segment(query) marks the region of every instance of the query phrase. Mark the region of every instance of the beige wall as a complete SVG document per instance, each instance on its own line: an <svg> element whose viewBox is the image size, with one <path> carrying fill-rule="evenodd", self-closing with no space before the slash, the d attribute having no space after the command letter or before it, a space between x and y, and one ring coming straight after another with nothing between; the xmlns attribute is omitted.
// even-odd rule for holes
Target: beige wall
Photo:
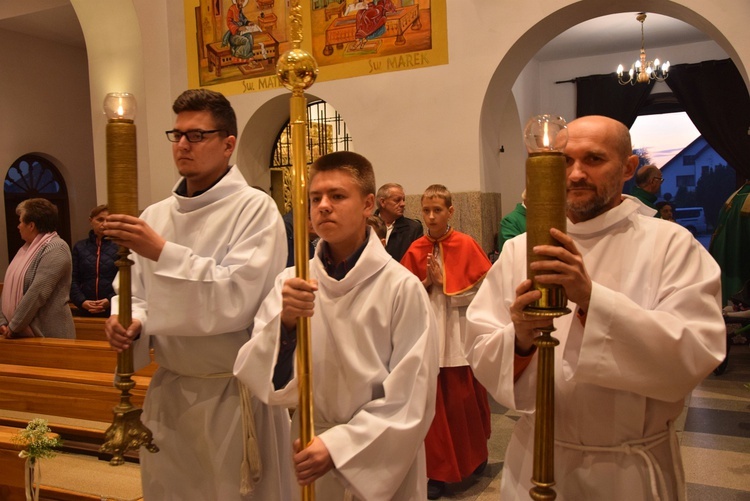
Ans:
<svg viewBox="0 0 750 501"><path fill-rule="evenodd" d="M0 73L0 163L3 180L11 164L22 155L31 153L42 154L53 161L65 179L70 197L70 214L73 238L83 238L86 230L77 223L81 221L87 226L88 211L95 205L93 141L89 102L87 65L85 50L51 42L38 38L0 30ZM0 276L4 276L8 261L5 221L3 216L0 220Z"/></svg>

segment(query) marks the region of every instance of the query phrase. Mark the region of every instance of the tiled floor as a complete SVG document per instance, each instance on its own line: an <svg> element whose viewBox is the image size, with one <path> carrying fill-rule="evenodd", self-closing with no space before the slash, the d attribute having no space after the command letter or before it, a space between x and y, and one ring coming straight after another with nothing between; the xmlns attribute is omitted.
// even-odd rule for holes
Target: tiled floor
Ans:
<svg viewBox="0 0 750 501"><path fill-rule="evenodd" d="M693 391L681 420L677 424L679 429L684 428L680 435L686 477L688 499L692 501L750 501L750 386L750 354L750 349L747 344L732 346L726 371L721 375L711 375ZM505 449L517 417L513 412L495 404L492 408L492 436L490 440L490 455L488 467L480 477L467 480L461 484L449 485L446 495L441 499L469 501L498 501L500 476Z"/></svg>

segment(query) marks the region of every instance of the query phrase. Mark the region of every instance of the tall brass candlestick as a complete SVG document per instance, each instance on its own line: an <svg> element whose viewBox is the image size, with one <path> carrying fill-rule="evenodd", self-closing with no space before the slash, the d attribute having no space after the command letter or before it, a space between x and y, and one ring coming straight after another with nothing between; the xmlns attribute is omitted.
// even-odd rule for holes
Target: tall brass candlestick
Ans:
<svg viewBox="0 0 750 501"><path fill-rule="evenodd" d="M531 315L550 318L550 326L541 330L541 335L534 340L538 354L533 475L532 480L534 486L530 491L530 498L539 501L550 501L556 499L554 475L554 348L560 342L550 334L555 330L551 319L571 312L566 306L567 300L564 289L557 285L538 284L535 279L537 272L531 271L530 264L535 261L548 260L548 257L534 255L533 248L538 245L560 245L550 234L550 227L566 231L566 161L562 151L567 141L567 129L563 118L542 115L532 118L526 126L525 139L529 154L526 165L527 247L527 275L532 281L532 287L542 292L541 298L527 307L525 313ZM542 270L539 274L549 273Z"/></svg>
<svg viewBox="0 0 750 501"><path fill-rule="evenodd" d="M296 276L307 281L309 277L309 238L307 222L308 210L306 145L306 133L307 109L304 91L314 84L318 71L317 63L311 55L300 48L302 40L302 16L300 0L292 0L290 7L290 36L292 48L281 56L277 64L276 73L283 85L293 93L290 99L290 124L292 139L292 198L294 245ZM306 317L297 320L297 346L296 351L299 400L298 408L300 428L300 441L303 448L309 446L314 437L312 371L312 357L310 335L310 319ZM314 501L315 497L314 484L302 486L302 501Z"/></svg>
<svg viewBox="0 0 750 501"><path fill-rule="evenodd" d="M133 120L135 109L135 101L132 95L125 93L111 93L105 98L104 109L109 119L106 129L108 206L113 213L137 216L137 169L136 130ZM142 444L150 452L158 452L158 447L152 443L152 432L144 426L140 419L142 410L133 406L130 401L130 392L135 386L132 376L134 372L133 349L130 347L117 354L117 375L115 385L121 392L120 403L113 408L114 417L113 422L105 433L105 443L101 446L100 451L114 454L109 463L114 466L123 464L124 460L123 455L129 450L137 450ZM133 263L128 257L129 249L119 245L117 265L119 274L119 286L118 297L119 301L118 320L125 328L132 322L131 267Z"/></svg>

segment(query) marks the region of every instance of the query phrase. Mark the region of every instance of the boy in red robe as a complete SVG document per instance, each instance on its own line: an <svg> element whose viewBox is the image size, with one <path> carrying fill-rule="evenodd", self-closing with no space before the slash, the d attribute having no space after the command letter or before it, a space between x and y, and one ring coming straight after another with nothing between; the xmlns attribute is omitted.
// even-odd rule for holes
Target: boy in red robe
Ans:
<svg viewBox="0 0 750 501"><path fill-rule="evenodd" d="M489 259L477 242L469 236L450 227L449 222L454 211L451 194L444 185L431 185L424 193L421 200L423 218L428 230L426 235L413 242L401 261L404 266L418 276L428 292L439 330L440 366L437 389L436 414L425 440L428 482L428 499L437 499L445 493L446 483L460 482L474 473L481 473L486 465L488 456L487 441L490 435L490 416L487 392L475 378L463 353L462 342L465 326L465 312L491 265Z"/></svg>

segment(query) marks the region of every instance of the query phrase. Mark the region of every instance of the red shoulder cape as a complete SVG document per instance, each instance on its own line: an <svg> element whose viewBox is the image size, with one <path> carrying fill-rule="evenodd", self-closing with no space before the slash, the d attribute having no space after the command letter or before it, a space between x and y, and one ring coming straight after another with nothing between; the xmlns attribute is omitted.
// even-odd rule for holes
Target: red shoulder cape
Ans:
<svg viewBox="0 0 750 501"><path fill-rule="evenodd" d="M447 234L440 238L434 239L426 235L413 242L403 257L401 263L421 280L426 279L426 265L427 255L433 251L433 247L437 243L443 263L443 292L447 295L456 295L473 287L484 277L491 267L489 259L477 242L468 235L450 229Z"/></svg>

